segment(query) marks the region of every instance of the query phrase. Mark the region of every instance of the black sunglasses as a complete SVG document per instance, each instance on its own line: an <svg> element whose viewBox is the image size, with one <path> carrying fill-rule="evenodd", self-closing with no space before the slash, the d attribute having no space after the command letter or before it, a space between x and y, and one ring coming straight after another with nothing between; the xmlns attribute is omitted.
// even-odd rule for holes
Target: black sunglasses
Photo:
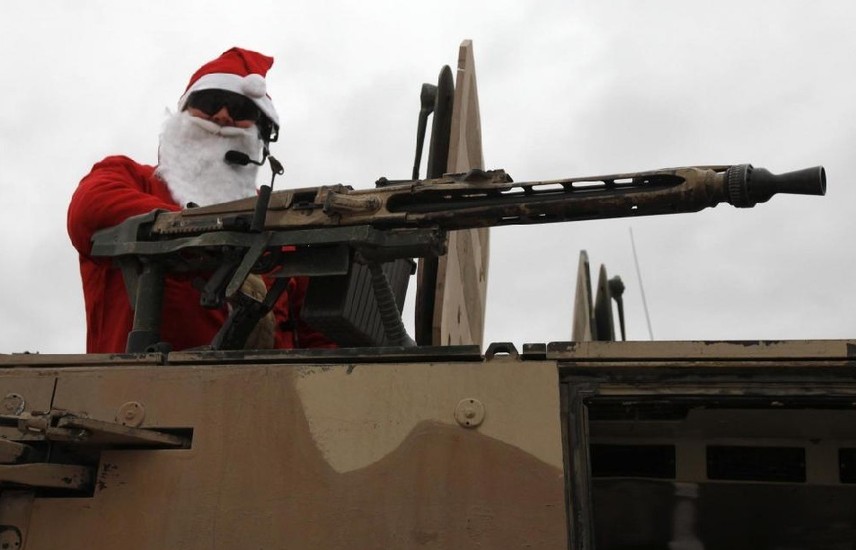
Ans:
<svg viewBox="0 0 856 550"><path fill-rule="evenodd" d="M261 118L262 114L257 105L250 99L240 94L224 90L213 89L194 92L189 96L186 105L189 108L197 109L210 116L218 112L225 106L231 117L236 120L250 120L256 122Z"/></svg>

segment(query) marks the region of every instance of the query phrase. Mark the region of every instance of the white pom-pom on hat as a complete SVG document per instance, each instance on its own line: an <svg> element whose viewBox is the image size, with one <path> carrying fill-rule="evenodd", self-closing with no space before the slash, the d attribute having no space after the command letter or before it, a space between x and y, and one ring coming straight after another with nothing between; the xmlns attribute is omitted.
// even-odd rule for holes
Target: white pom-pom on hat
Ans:
<svg viewBox="0 0 856 550"><path fill-rule="evenodd" d="M241 85L241 91L243 95L254 99L263 98L266 94L266 83L264 78L258 74L250 74L243 78Z"/></svg>

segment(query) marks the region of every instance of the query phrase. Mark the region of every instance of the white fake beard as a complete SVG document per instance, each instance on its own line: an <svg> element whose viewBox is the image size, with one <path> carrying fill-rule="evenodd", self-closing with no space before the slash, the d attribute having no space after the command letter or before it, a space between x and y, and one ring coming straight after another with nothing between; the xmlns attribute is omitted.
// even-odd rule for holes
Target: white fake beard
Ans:
<svg viewBox="0 0 856 550"><path fill-rule="evenodd" d="M234 150L246 153L252 159L257 159L261 150L261 143L256 125L249 128L222 127L215 123L191 115L185 111L168 116L160 136L159 161L156 173L166 184L176 202L184 208L190 202L203 206L256 196L256 178L258 166L250 164L246 166L225 163L224 158L227 151Z"/></svg>

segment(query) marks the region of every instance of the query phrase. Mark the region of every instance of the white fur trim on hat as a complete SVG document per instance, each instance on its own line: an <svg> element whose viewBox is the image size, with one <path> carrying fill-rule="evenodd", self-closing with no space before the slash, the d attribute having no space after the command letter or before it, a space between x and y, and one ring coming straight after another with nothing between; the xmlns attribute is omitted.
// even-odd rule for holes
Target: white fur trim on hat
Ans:
<svg viewBox="0 0 856 550"><path fill-rule="evenodd" d="M189 87L179 101L178 107L179 111L184 109L187 99L192 92L211 89L222 89L243 95L251 99L269 119L279 126L279 119L270 97L266 95L266 81L260 74L251 74L245 77L229 73L211 73L201 77Z"/></svg>

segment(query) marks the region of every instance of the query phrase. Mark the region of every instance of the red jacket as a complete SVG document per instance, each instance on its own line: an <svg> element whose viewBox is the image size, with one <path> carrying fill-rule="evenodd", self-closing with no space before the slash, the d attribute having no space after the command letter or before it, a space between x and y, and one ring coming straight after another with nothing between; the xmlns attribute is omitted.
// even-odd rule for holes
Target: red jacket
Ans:
<svg viewBox="0 0 856 550"><path fill-rule="evenodd" d="M146 213L155 209L180 210L165 184L154 175L155 167L139 164L125 156L111 156L94 165L90 173L82 179L71 200L67 222L69 236L79 255L87 322L87 353L121 353L125 351L127 336L133 325L133 314L121 272L109 258L90 257L92 234L98 230L116 225L132 216ZM207 309L199 305L200 292L192 286L190 277L167 276L165 283L161 332L161 339L171 344L175 351L209 344L227 317L227 309ZM278 324L274 344L279 348L294 348L293 333L289 319L289 295L294 310L299 312L308 283L307 278L293 278L273 310ZM336 347L321 334L298 322L297 329L301 347Z"/></svg>

